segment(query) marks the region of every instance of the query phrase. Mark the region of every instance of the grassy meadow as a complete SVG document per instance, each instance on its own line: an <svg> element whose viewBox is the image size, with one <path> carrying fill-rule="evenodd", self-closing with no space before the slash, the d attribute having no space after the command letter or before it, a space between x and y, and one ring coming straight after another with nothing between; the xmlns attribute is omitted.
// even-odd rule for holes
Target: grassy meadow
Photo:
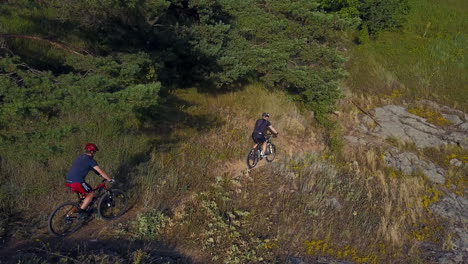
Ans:
<svg viewBox="0 0 468 264"><path fill-rule="evenodd" d="M408 21L402 32L381 32L374 41L368 41L353 48L348 64L349 74L347 84L351 92L367 95L387 96L412 100L419 99L429 99L466 111L468 106L467 66L466 47L468 46L467 23L466 15L468 8L464 1L458 0L440 2L432 0L410 0L411 11L408 17Z"/></svg>

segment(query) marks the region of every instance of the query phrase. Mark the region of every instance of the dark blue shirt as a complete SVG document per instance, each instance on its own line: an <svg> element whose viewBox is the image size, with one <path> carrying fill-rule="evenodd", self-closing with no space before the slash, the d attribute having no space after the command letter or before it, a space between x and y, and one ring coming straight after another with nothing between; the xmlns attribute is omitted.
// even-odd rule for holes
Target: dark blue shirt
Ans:
<svg viewBox="0 0 468 264"><path fill-rule="evenodd" d="M258 119L256 122L255 127L253 133L263 134L270 125L271 127L271 123L268 120L264 119Z"/></svg>
<svg viewBox="0 0 468 264"><path fill-rule="evenodd" d="M78 182L80 183L85 182L85 178L89 172L90 170L94 171L93 167L98 166L98 164L94 159L94 158L88 155L82 154L76 158L67 174L66 181L69 182Z"/></svg>

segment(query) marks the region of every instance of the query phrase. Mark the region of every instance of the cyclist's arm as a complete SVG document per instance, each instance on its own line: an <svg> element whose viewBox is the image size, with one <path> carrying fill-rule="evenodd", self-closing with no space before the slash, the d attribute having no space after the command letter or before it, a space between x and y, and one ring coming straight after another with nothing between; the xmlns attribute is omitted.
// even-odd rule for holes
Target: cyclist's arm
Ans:
<svg viewBox="0 0 468 264"><path fill-rule="evenodd" d="M98 175L100 175L106 179L106 180L111 181L112 179L108 176L106 172L98 166L96 166L92 168L100 174Z"/></svg>
<svg viewBox="0 0 468 264"><path fill-rule="evenodd" d="M268 128L276 135L279 133L270 125Z"/></svg>

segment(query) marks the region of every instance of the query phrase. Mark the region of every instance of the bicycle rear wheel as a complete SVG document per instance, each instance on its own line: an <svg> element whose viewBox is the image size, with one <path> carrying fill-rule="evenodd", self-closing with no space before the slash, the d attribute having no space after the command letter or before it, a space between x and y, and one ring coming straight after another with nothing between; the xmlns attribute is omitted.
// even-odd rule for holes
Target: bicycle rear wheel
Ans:
<svg viewBox="0 0 468 264"><path fill-rule="evenodd" d="M98 205L98 213L103 219L110 220L119 217L124 214L127 208L127 198L124 192L120 190L116 189L111 189L106 192L100 199Z"/></svg>
<svg viewBox="0 0 468 264"><path fill-rule="evenodd" d="M259 157L257 149L251 149L248 153L246 159L247 165L249 169L250 169L254 168L257 164L259 160Z"/></svg>
<svg viewBox="0 0 468 264"><path fill-rule="evenodd" d="M83 225L84 221L78 217L78 213L79 205L78 203L71 202L67 202L58 206L53 210L48 219L48 226L49 232L57 236L65 236L74 232L80 228Z"/></svg>
<svg viewBox="0 0 468 264"><path fill-rule="evenodd" d="M274 144L272 143L270 143L267 147L267 151L266 160L269 162L271 162L275 159L276 155L276 148Z"/></svg>

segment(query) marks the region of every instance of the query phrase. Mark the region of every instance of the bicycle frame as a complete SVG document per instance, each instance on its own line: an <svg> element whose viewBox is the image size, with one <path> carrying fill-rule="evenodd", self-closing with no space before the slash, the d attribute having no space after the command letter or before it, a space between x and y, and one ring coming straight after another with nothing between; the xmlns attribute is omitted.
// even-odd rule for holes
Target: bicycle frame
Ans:
<svg viewBox="0 0 468 264"><path fill-rule="evenodd" d="M267 145L272 142L270 140L270 138L273 136L269 134L267 134L266 136L265 134L265 138L266 140L264 141L266 142L261 143L256 143L256 145L257 145L255 149L259 150L260 152L262 149L262 147L264 143L268 144Z"/></svg>
<svg viewBox="0 0 468 264"><path fill-rule="evenodd" d="M102 182L97 186L93 189L92 188L92 192L96 192L98 194L92 199L94 200L101 196L100 195L102 191L102 190L107 189L106 182L108 180L102 180ZM83 200L87 197L88 194L85 195L81 193L77 193L78 198L80 203L81 204Z"/></svg>

